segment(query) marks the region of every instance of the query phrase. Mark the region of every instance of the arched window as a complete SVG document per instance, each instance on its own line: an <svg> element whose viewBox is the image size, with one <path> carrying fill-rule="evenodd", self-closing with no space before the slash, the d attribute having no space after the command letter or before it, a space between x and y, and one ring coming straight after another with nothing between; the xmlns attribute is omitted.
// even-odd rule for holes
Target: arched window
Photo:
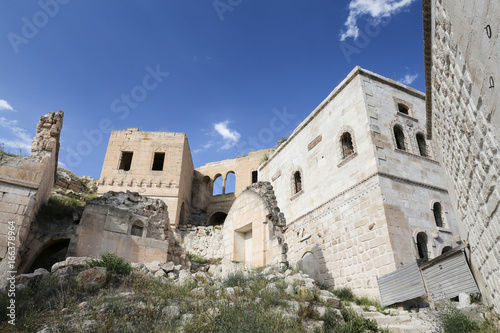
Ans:
<svg viewBox="0 0 500 333"><path fill-rule="evenodd" d="M433 213L435 221L437 227L443 227L443 223L442 212L441 204L439 202L435 202L433 205Z"/></svg>
<svg viewBox="0 0 500 333"><path fill-rule="evenodd" d="M143 233L144 225L142 221L135 221L132 226L131 231L131 235L135 236L142 237Z"/></svg>
<svg viewBox="0 0 500 333"><path fill-rule="evenodd" d="M453 248L450 246L445 246L443 249L441 254L443 254L451 250Z"/></svg>
<svg viewBox="0 0 500 333"><path fill-rule="evenodd" d="M301 175L300 171L296 171L294 174L294 185L295 193L297 193L301 191L302 189L302 182Z"/></svg>
<svg viewBox="0 0 500 333"><path fill-rule="evenodd" d="M221 175L219 173L215 178L213 184L213 196L223 194L223 179Z"/></svg>
<svg viewBox="0 0 500 333"><path fill-rule="evenodd" d="M420 259L425 262L426 261L428 261L427 239L427 235L423 232L421 232L417 234L417 246L419 258Z"/></svg>
<svg viewBox="0 0 500 333"><path fill-rule="evenodd" d="M342 155L343 159L347 158L349 156L354 153L353 143L352 141L351 134L348 132L346 132L342 134L341 139Z"/></svg>
<svg viewBox="0 0 500 333"><path fill-rule="evenodd" d="M234 193L235 191L235 189L236 177L234 172L230 171L231 172L228 172L226 176L226 180L224 188L224 193L228 194L230 193Z"/></svg>
<svg viewBox="0 0 500 333"><path fill-rule="evenodd" d="M406 150L405 141L405 137L404 133L402 129L399 125L395 125L397 126L394 126L394 135L397 149L404 150Z"/></svg>
<svg viewBox="0 0 500 333"><path fill-rule="evenodd" d="M399 112L404 114L409 115L409 108L405 105L401 103L398 103L398 110Z"/></svg>
<svg viewBox="0 0 500 333"><path fill-rule="evenodd" d="M422 133L417 133L416 138L419 150L420 155L424 157L427 157L428 155L427 150L427 146L426 142L425 137Z"/></svg>

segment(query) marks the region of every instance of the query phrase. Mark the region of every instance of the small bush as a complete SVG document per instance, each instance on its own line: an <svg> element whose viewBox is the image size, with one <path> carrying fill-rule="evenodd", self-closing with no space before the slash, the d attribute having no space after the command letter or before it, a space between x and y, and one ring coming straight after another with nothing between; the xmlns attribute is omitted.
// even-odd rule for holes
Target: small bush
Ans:
<svg viewBox="0 0 500 333"><path fill-rule="evenodd" d="M376 321L372 319L366 319L359 315L351 309L342 309L341 312L345 322L344 324L339 325L339 329L338 332L353 333L362 333L368 331L374 332L378 332L378 327Z"/></svg>
<svg viewBox="0 0 500 333"><path fill-rule="evenodd" d="M458 333L479 332L479 324L468 317L463 313L455 308L450 307L445 309L440 313L440 317L443 331L443 333Z"/></svg>
<svg viewBox="0 0 500 333"><path fill-rule="evenodd" d="M129 275L132 269L131 265L122 258L112 253L101 253L101 259L93 259L87 263L90 268L95 267L105 267L108 272L114 273L120 275Z"/></svg>
<svg viewBox="0 0 500 333"><path fill-rule="evenodd" d="M224 287L245 287L247 284L249 279L241 272L233 272L235 273L230 273L227 277L223 282Z"/></svg>
<svg viewBox="0 0 500 333"><path fill-rule="evenodd" d="M58 195L51 195L47 203L42 206L38 214L38 218L45 220L59 219L64 218L72 218L72 214L78 208L83 206L82 202L76 199L64 196Z"/></svg>
<svg viewBox="0 0 500 333"><path fill-rule="evenodd" d="M343 288L333 290L333 294L343 301L353 302L355 298L353 293L351 289L347 287L343 287Z"/></svg>
<svg viewBox="0 0 500 333"><path fill-rule="evenodd" d="M188 251L187 255L190 260L191 261L193 262L202 264L209 263L209 260L196 254L190 253Z"/></svg>

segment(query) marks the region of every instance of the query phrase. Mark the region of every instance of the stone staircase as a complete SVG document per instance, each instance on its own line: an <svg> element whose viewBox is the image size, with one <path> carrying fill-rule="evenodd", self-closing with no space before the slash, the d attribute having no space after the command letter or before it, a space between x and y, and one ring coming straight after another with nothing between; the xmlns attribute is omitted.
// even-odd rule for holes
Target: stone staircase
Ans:
<svg viewBox="0 0 500 333"><path fill-rule="evenodd" d="M392 333L422 333L437 332L437 329L431 313L426 309L419 309L419 312L410 312L405 310L393 309L387 309L385 314L378 312L374 306L368 307L368 312L366 307L363 307L352 304L351 308L359 314L366 318L375 320L381 328L386 328Z"/></svg>

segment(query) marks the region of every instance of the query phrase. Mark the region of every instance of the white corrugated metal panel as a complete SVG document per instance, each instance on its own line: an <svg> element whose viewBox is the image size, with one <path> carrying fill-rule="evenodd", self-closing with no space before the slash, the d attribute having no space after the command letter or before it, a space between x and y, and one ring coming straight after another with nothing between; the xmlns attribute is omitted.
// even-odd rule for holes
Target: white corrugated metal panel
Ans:
<svg viewBox="0 0 500 333"><path fill-rule="evenodd" d="M476 283L467 263L464 252L459 250L458 252L432 265L424 267L422 270L432 300L436 300L449 299L457 296L461 293L478 293L479 291Z"/></svg>
<svg viewBox="0 0 500 333"><path fill-rule="evenodd" d="M415 263L403 267L391 273L385 275L377 279L380 293L382 301L382 305L387 306L396 303L401 302L425 295L426 293L418 265Z"/></svg>

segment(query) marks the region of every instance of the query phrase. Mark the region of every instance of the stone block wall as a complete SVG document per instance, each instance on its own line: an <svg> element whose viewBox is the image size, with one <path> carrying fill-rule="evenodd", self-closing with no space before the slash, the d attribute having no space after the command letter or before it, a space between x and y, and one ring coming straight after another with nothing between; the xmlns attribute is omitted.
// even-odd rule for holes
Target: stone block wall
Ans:
<svg viewBox="0 0 500 333"><path fill-rule="evenodd" d="M185 248L186 252L192 253L207 259L216 259L223 258L224 254L222 246L222 230L221 226L199 226L195 227L178 229L174 231L175 237L181 246Z"/></svg>
<svg viewBox="0 0 500 333"><path fill-rule="evenodd" d="M130 262L150 262L157 259L162 262L173 261L180 264L180 258L174 258L170 247L173 246L173 234L169 227L168 208L163 201L144 197L132 192L108 192L101 197L94 199L87 203L78 227L69 247L68 256L97 257L102 253L107 252L114 253Z"/></svg>
<svg viewBox="0 0 500 333"><path fill-rule="evenodd" d="M236 270L248 269L270 265L278 265L287 264L287 249L282 232L286 222L283 215L278 208L272 185L268 182L257 182L250 186L238 196L230 210L224 223L222 231L223 237L222 247L224 252L222 263L223 275L226 275Z"/></svg>
<svg viewBox="0 0 500 333"><path fill-rule="evenodd" d="M419 256L417 249L417 235L422 232L427 239L427 258L431 259L441 254L443 249L448 246L454 247L458 245L456 237L460 234L451 202L437 157L436 152L430 140L425 139L426 121L425 95L414 89L372 73L365 73L361 78L367 113L369 117L369 127L374 147L384 204L385 213L392 246L394 250L395 262L398 268L404 265L414 263ZM445 224L442 228L437 226L433 213L433 206L437 201L442 209L442 218ZM394 131L394 126L398 126L403 130L405 147L401 149L397 147ZM420 147L417 140L418 134L425 144ZM408 114L401 112L400 105Z"/></svg>
<svg viewBox="0 0 500 333"><path fill-rule="evenodd" d="M312 277L324 284L335 288L344 287L350 287L356 294L374 297L379 295L376 277L390 272L396 269L391 242L385 217L384 206L378 176L373 175L345 190L337 193L331 199L288 224L284 236L289 250L287 255L289 263L302 269Z"/></svg>
<svg viewBox="0 0 500 333"><path fill-rule="evenodd" d="M32 144L31 155L27 157L16 157L0 155L0 278L4 276L9 271L15 271L20 263L21 254L25 252L26 240L34 217L41 205L47 202L54 184L58 158L59 138L63 120L63 111L49 113L41 117L37 126L36 135ZM9 222L14 222L15 240L13 243L8 237L9 227ZM7 255L7 248L14 250ZM14 242L16 247L11 247ZM6 283L3 278L1 283Z"/></svg>
<svg viewBox="0 0 500 333"><path fill-rule="evenodd" d="M498 84L500 77L500 52L498 22L500 18L497 1L461 1L423 0L426 68L426 80L429 92L427 109L428 121L433 121L428 134L439 148L439 158L444 169L453 204L457 213L463 239L470 243L472 269L485 300L500 312L500 219L499 210L500 198L499 181L500 159L498 153L500 147L499 138L500 121Z"/></svg>

